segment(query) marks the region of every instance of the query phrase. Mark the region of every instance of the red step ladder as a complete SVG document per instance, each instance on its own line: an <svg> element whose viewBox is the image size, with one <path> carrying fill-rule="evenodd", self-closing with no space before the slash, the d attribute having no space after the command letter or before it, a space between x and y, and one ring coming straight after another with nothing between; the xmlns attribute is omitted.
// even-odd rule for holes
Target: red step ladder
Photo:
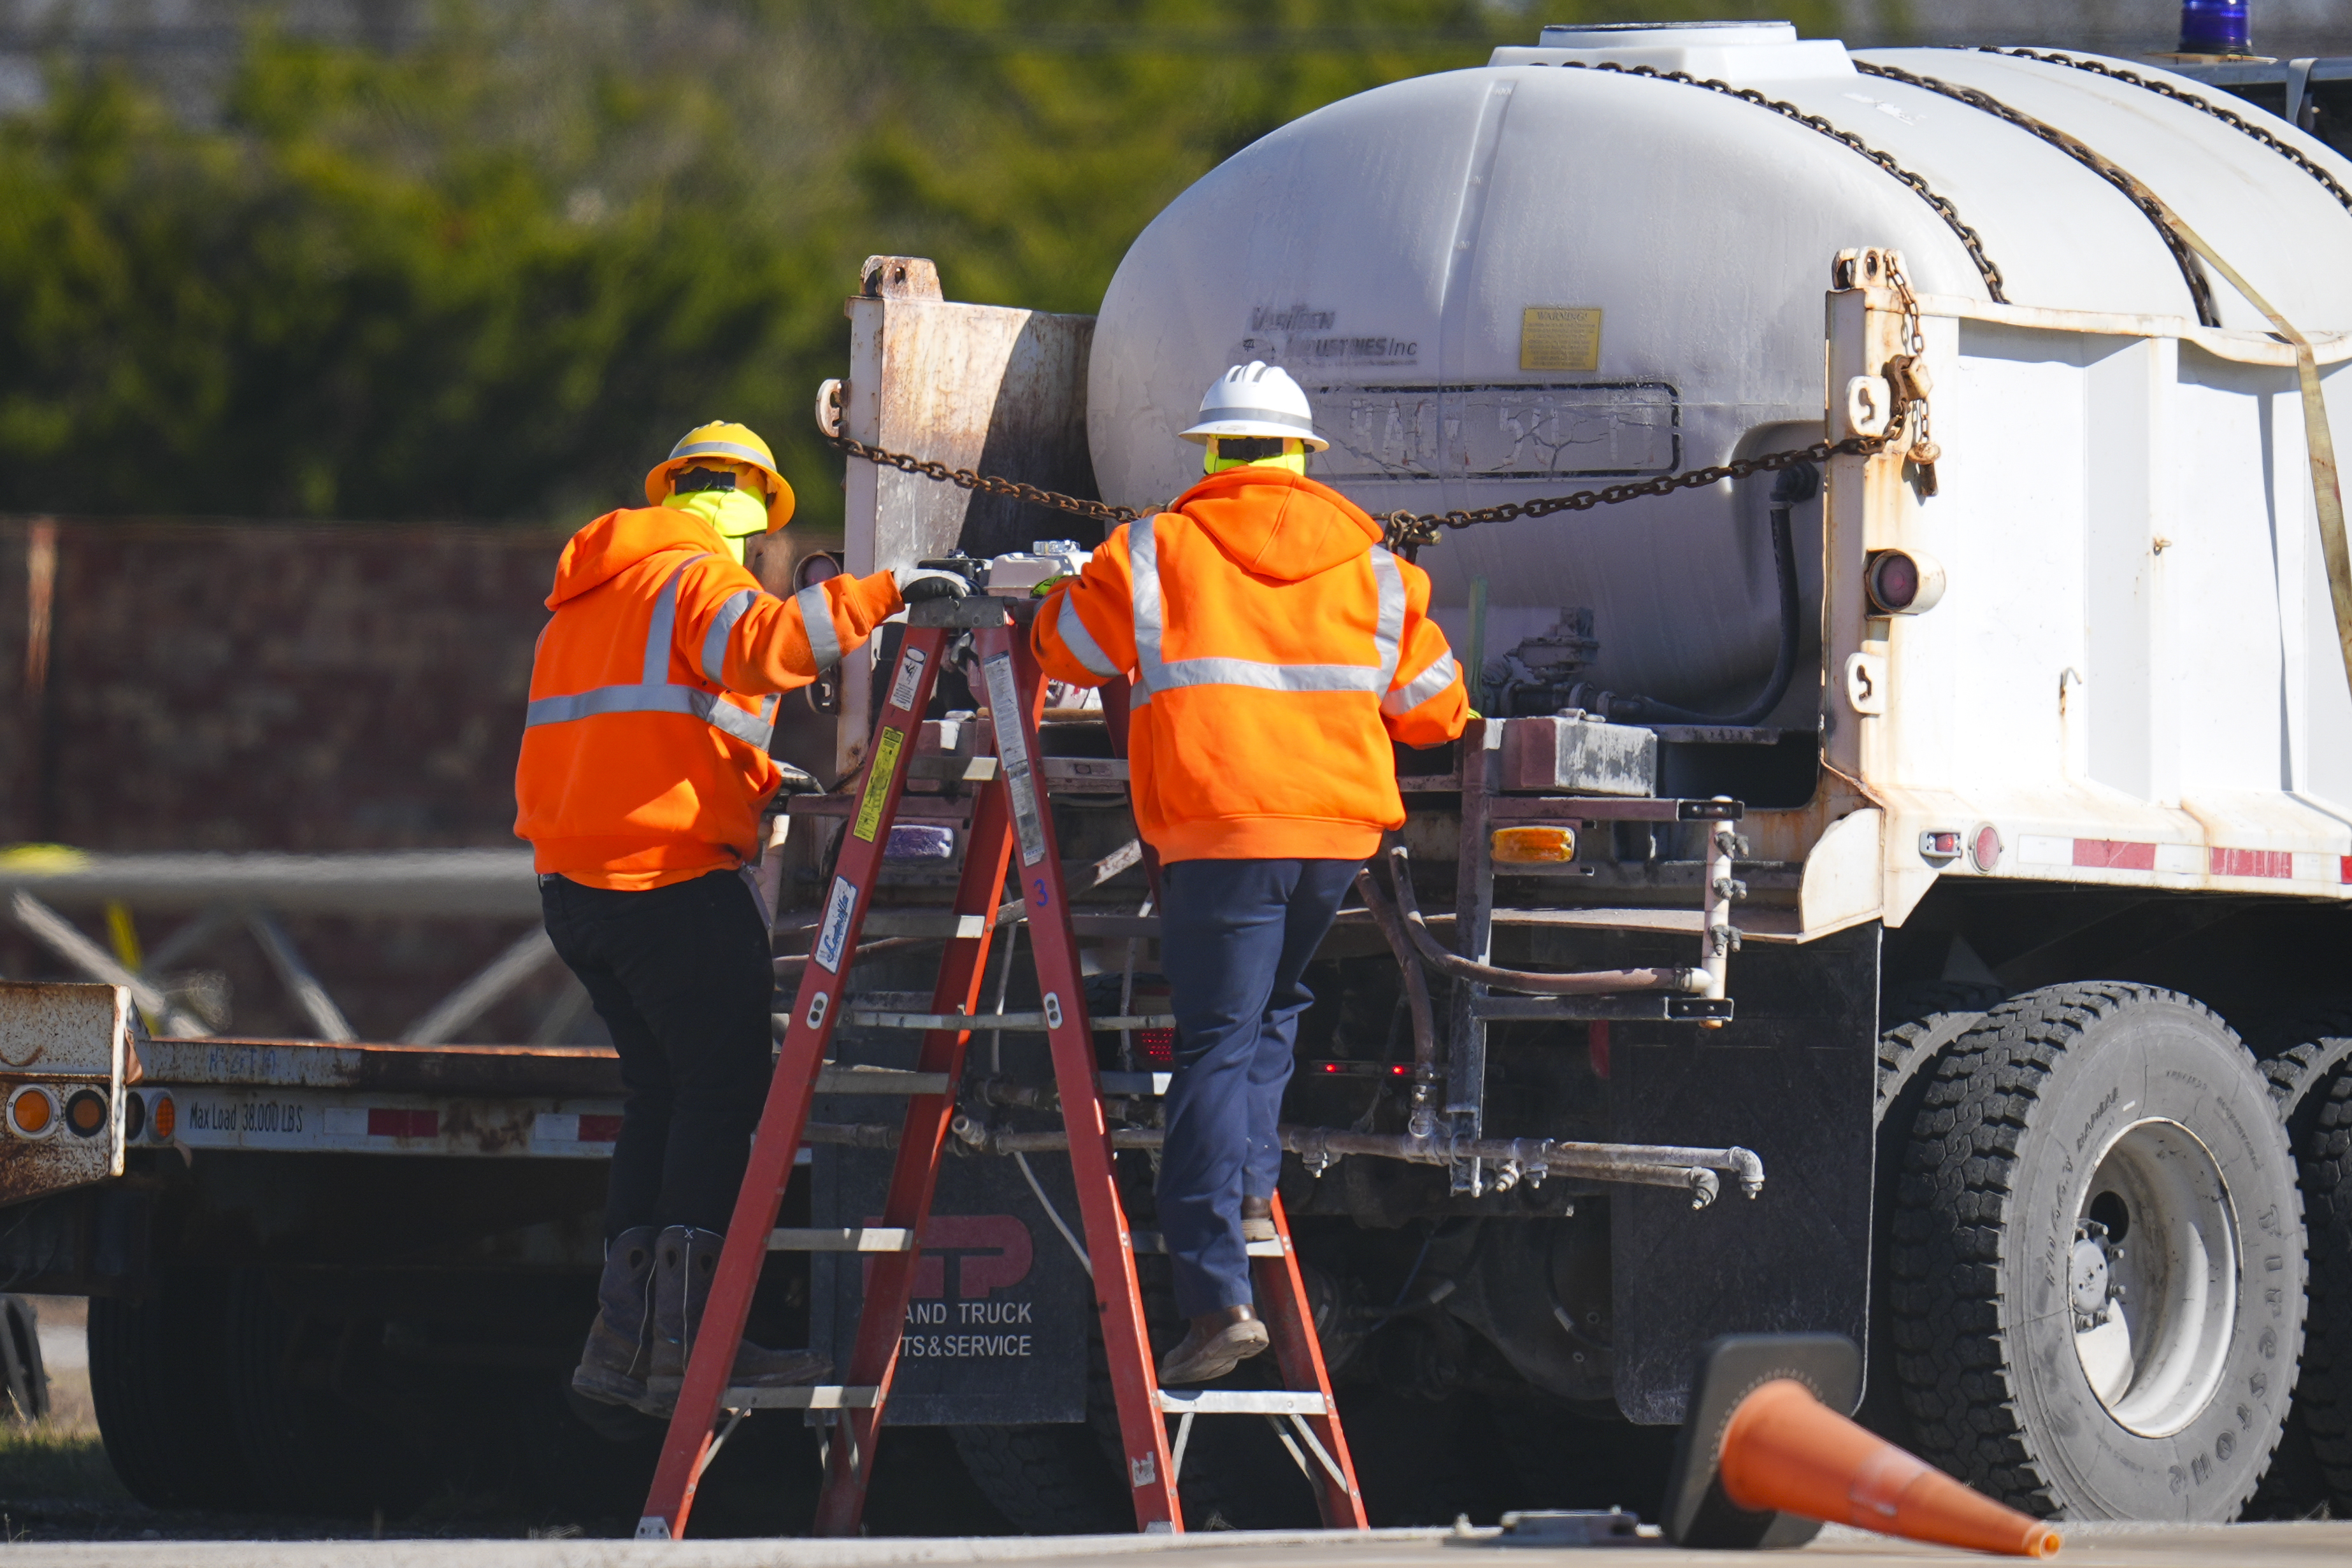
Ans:
<svg viewBox="0 0 2352 1568"><path fill-rule="evenodd" d="M1181 1531L1176 1471L1194 1415L1251 1414L1290 1424L1315 1457L1309 1470L1326 1527L1365 1529L1366 1518L1281 1205L1275 1206L1277 1242L1251 1245L1256 1306L1269 1328L1282 1390L1160 1390L1139 1287L1131 1237L1118 1189L1074 930L1036 758L1045 683L1024 632L1029 603L977 596L916 604L876 728L866 779L847 825L702 1321L636 1536L682 1538L722 1408L733 1423L752 1408L836 1411L814 1526L818 1536L858 1535L912 1287L971 1030L945 1028L925 1033L917 1071L945 1075L949 1092L910 1098L880 1226L822 1234L773 1229L835 1026L924 714L950 641L968 632L991 716L997 768L975 800L954 905L956 936L948 940L930 1008L933 1015L975 1014L1005 875L1014 870L1031 931L1045 1018L1119 1423L1124 1465L1139 1531ZM875 1256L845 1383L796 1389L730 1388L727 1383L768 1250L853 1250ZM1171 1413L1181 1417L1174 1452L1164 1420Z"/></svg>

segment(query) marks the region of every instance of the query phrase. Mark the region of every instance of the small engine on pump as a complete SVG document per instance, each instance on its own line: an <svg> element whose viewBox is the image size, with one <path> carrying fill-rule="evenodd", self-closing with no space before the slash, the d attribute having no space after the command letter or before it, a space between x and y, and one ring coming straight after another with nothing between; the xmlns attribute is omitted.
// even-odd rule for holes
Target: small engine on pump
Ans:
<svg viewBox="0 0 2352 1568"><path fill-rule="evenodd" d="M1481 686L1495 715L1507 716L1549 716L1576 704L1573 696L1581 673L1597 656L1600 643L1593 634L1594 614L1590 607L1563 607L1554 626L1542 634L1526 639L1500 659L1486 661L1481 669Z"/></svg>

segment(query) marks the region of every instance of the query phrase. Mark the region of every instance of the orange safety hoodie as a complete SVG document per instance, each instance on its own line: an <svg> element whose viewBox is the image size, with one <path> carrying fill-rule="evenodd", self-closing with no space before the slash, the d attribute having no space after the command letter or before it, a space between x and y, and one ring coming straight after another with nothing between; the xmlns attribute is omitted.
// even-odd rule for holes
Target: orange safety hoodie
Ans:
<svg viewBox="0 0 2352 1568"><path fill-rule="evenodd" d="M784 601L763 591L755 576L729 558L722 538L698 516L667 507L614 510L578 531L563 549L547 606L554 613L536 649L516 790L516 833L534 845L536 868L593 887L641 892L751 862L757 854L758 810L782 779L766 749L781 693L809 685L902 605L891 574L835 578Z"/></svg>
<svg viewBox="0 0 2352 1568"><path fill-rule="evenodd" d="M1366 513L1328 486L1277 468L1247 465L1208 476L1163 512L1118 528L1080 576L1050 594L1034 623L1033 647L1054 678L1093 687L1126 673L1134 678L1129 749L1133 810L1140 831L1166 862L1192 859L1362 859L1376 851L1381 831L1404 822L1391 740L1425 747L1459 737L1467 717L1467 695L1442 631L1428 617L1429 577L1381 546L1381 530Z"/></svg>

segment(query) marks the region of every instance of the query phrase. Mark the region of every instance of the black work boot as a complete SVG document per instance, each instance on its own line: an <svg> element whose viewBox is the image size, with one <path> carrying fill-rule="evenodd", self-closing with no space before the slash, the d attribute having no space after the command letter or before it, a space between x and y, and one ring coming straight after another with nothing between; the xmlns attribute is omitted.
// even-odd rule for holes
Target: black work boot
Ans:
<svg viewBox="0 0 2352 1568"><path fill-rule="evenodd" d="M1271 1342L1268 1330L1248 1304L1229 1307L1192 1318L1186 1336L1167 1353L1159 1368L1158 1380L1162 1386L1204 1383L1223 1375L1243 1361L1264 1352Z"/></svg>
<svg viewBox="0 0 2352 1568"><path fill-rule="evenodd" d="M572 1375L572 1386L585 1396L607 1404L642 1407L646 1396L646 1379L651 1366L654 1327L651 1296L656 1227L646 1226L627 1228L609 1242L598 1291L599 1311L588 1334L579 1366Z"/></svg>
<svg viewBox="0 0 2352 1568"><path fill-rule="evenodd" d="M1240 1215L1242 1234L1245 1243L1274 1241L1279 1238L1273 1218L1273 1199L1269 1197L1253 1197L1245 1195L1241 1201Z"/></svg>
<svg viewBox="0 0 2352 1568"><path fill-rule="evenodd" d="M655 1248L655 1326L646 1394L652 1413L667 1416L674 1406L695 1342L724 1241L722 1233L679 1226L661 1230ZM833 1370L828 1357L811 1350L771 1351L745 1340L740 1342L729 1382L730 1386L788 1387L819 1383Z"/></svg>

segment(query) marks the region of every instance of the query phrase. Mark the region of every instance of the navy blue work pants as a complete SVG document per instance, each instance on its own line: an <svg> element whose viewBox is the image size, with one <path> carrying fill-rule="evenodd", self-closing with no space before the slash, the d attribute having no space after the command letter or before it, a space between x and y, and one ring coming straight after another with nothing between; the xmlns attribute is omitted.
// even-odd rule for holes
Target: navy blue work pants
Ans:
<svg viewBox="0 0 2352 1568"><path fill-rule="evenodd" d="M1301 979L1360 862L1332 860L1187 860L1165 867L1161 889L1161 968L1170 984L1178 1028L1177 1069L1165 1105L1167 1127L1157 1187L1160 1223L1173 1266L1177 1309L1192 1318L1254 1300L1239 1215L1243 1196L1272 1197L1279 1169L1278 1112L1292 1069L1297 1019L1314 999Z"/></svg>

